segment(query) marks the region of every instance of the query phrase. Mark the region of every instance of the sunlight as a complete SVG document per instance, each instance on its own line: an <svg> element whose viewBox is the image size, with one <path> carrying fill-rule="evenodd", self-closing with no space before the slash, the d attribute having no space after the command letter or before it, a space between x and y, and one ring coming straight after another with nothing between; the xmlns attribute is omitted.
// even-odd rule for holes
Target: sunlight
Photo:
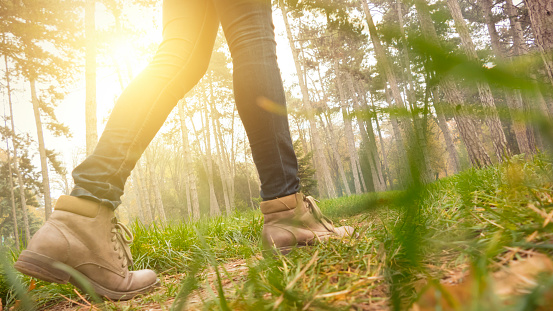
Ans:
<svg viewBox="0 0 553 311"><path fill-rule="evenodd" d="M120 309L147 310L250 310L254 309L303 310L549 310L553 295L553 44L553 24L545 22L552 15L551 0L439 0L247 1L79 0L17 1L0 1L1 49L0 100L4 105L5 125L0 124L0 310ZM167 34L157 57L163 30ZM182 49L194 45L190 56Z"/></svg>
<svg viewBox="0 0 553 311"><path fill-rule="evenodd" d="M138 58L137 51L133 47L127 40L123 40L115 43L112 48L110 55L116 64L113 65L119 66L123 65L127 62L136 60Z"/></svg>

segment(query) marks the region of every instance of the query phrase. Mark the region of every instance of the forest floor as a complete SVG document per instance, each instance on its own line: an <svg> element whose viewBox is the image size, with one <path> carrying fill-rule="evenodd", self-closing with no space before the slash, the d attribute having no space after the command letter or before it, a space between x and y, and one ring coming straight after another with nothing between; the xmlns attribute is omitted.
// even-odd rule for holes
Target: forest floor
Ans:
<svg viewBox="0 0 553 311"><path fill-rule="evenodd" d="M201 220L195 223L177 223L164 226L134 224L133 229L135 236L132 251L135 261L133 269L152 268L160 273L161 286L153 293L125 302L106 301L93 303L94 299L78 292L70 285L49 284L19 276L24 286L30 290L18 296L12 293L4 303L13 304L17 299L20 305L28 298L41 310L80 310L96 309L119 310L433 310L552 310L553 300L553 176L550 162L538 157L530 163L518 157L500 165L479 170L472 169L425 186L413 187L409 190L351 196L321 201L320 208L337 224L347 224L355 227L359 235L356 239L334 240L313 247L296 249L287 256L262 256L259 237L262 226L262 216L259 211L244 212L225 217Z"/></svg>

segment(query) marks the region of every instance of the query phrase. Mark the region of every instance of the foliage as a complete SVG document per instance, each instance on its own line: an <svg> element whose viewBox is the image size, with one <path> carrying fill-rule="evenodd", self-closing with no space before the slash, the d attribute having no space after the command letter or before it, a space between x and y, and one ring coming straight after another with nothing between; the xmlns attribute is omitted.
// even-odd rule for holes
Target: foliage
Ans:
<svg viewBox="0 0 553 311"><path fill-rule="evenodd" d="M523 256L534 249L550 256L551 222L544 226L544 220L551 211L553 192L551 180L552 164L544 155L531 162L516 157L501 165L479 170L474 169L437 181L414 192L410 191L363 195L327 200L320 203L321 209L337 223L356 225L359 238L346 241L332 241L318 246L296 250L286 257L259 258L262 217L257 210L224 217L203 219L195 223L177 223L164 227L135 223L133 229L136 239L132 246L136 269L148 268L156 270L166 277L188 273L187 277L165 280L163 286L166 290L133 302L135 308L162 304L171 297L178 296L176 301L182 301L186 295L189 304L197 299L198 289L211 284L220 294L202 296L204 308L225 309L221 304L221 292L229 309L282 309L311 307L317 309L346 309L368 305L384 307L389 302L403 308L426 296L419 296L417 284L424 280L432 281L447 276L458 266L465 266L464 274L473 271L476 285L485 290L476 294L468 311L484 307L506 310L520 310L525 305L543 305L542 297L549 288L546 274L538 287L526 294L508 300L493 291L493 271L505 263L505 256ZM50 285L37 281L37 286L31 293L38 304L53 305L56 292L77 299L67 286ZM204 270L206 265L218 270L224 282L218 285L214 275Z"/></svg>
<svg viewBox="0 0 553 311"><path fill-rule="evenodd" d="M40 206L37 197L42 190L39 181L39 173L32 162L30 153L31 139L27 136L18 135L14 137L18 148L18 155L19 167L25 187L24 189L29 213L30 229L32 235L43 223L42 217L35 209ZM0 153L0 184L0 235L2 239L1 243L9 246L13 246L14 230L12 207L9 179L9 170L7 156L2 150ZM16 210L20 210L21 207L19 191L21 191L17 184L17 177L12 161L12 178ZM0 130L0 138L5 141L12 138L11 131L3 126ZM20 231L20 239L23 240L24 225L21 211L17 216L18 227ZM10 158L13 162L13 153Z"/></svg>
<svg viewBox="0 0 553 311"><path fill-rule="evenodd" d="M300 141L294 141L294 149L298 162L298 177L300 180L300 187L303 194L308 195L317 196L317 181L314 177L315 173L315 169L312 163L313 156L313 152L311 151L307 153L303 150Z"/></svg>

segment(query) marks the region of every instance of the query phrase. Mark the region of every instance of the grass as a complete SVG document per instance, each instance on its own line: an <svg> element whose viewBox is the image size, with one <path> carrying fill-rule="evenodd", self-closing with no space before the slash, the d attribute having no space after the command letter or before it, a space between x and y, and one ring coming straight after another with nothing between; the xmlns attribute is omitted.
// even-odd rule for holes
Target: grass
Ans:
<svg viewBox="0 0 553 311"><path fill-rule="evenodd" d="M190 223L179 222L165 226L133 224L135 240L131 249L135 260L134 269L150 268L160 273L162 285L156 293L125 303L104 302L103 307L114 310L168 309L243 310L385 310L389 309L438 310L547 310L547 302L553 299L553 267L538 275L521 275L515 268L531 258L539 258L546 268L553 253L553 190L551 163L541 155L530 161L517 156L503 164L479 170L472 169L428 185L402 192L390 192L347 197L322 201L319 207L336 223L356 226L359 238L343 241L335 240L315 247L296 249L287 257L261 257L260 234L263 220L259 210ZM30 293L34 306L46 309L70 300L87 305L69 286L36 282ZM0 292L3 303L10 305L19 300L31 283L30 278L10 272L10 267L17 254L11 254L4 262L4 277L0 279ZM517 276L529 278L531 286L521 289ZM499 285L508 287L514 294L506 296L497 291ZM18 290L9 284L21 284Z"/></svg>

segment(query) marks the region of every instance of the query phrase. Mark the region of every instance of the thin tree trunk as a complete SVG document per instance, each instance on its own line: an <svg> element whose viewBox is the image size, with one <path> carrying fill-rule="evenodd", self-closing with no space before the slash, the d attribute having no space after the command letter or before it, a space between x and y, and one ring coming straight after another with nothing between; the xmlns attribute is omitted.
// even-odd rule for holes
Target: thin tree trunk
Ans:
<svg viewBox="0 0 553 311"><path fill-rule="evenodd" d="M344 120L346 142L350 159L351 169L353 177L355 190L356 194L362 194L361 184L359 179L360 173L357 168L358 156L356 151L354 138L353 133L353 129L351 119L349 116L348 109L343 88L342 80L338 68L337 60L335 58L333 61L333 67L336 77L336 84L338 89L339 99L341 104L343 120Z"/></svg>
<svg viewBox="0 0 553 311"><path fill-rule="evenodd" d="M136 170L133 170L132 173L133 191L135 194L135 199L137 204L137 208L138 216L142 223L147 223L146 218L145 212L143 206L143 200L141 195L140 184L138 180Z"/></svg>
<svg viewBox="0 0 553 311"><path fill-rule="evenodd" d="M14 224L14 231L15 245L17 250L21 249L20 248L20 243L17 219L16 207L14 189L13 174L12 170L11 157L9 145L9 139L6 134L6 150L8 158L9 176L9 181L10 193L12 208L12 213ZM15 167L18 167L17 148L15 142L15 130L13 116L12 106L11 89L9 69L7 58L7 55L4 55L5 67L6 85L6 89L8 97L8 101L10 112L10 119L12 127L12 133L11 131L12 138L12 142L14 153L14 163ZM20 190L23 194L20 198L24 199L24 187L22 187L22 183L20 183ZM5 125L6 129L8 129L6 116L4 116L5 120ZM18 177L20 176L18 168L16 169ZM27 235L27 244L30 238ZM25 200L22 200L22 206L24 206L23 202L25 202Z"/></svg>
<svg viewBox="0 0 553 311"><path fill-rule="evenodd" d="M43 131L39 108L39 104L38 99L36 93L36 87L34 79L29 79L32 101L33 108L37 130L37 136L39 147L40 160L41 162L42 181L44 193L45 215L46 220L48 219L52 212L50 189L47 159L45 146L44 142Z"/></svg>
<svg viewBox="0 0 553 311"><path fill-rule="evenodd" d="M247 152L246 143L247 139L245 131L244 134L243 140L244 160L244 174L246 178L248 184L249 198L251 208L254 209L255 207L253 201L253 196L251 188L250 176L247 164Z"/></svg>
<svg viewBox="0 0 553 311"><path fill-rule="evenodd" d="M214 96L212 83L210 82L211 100L210 104L212 110L211 117L213 128L214 137L219 159L221 179L223 186L225 198L225 206L227 215L234 211L234 179L232 173L233 169L228 156L223 139L223 135L221 129L221 124L219 120L219 114L216 108L213 100ZM212 82L212 77L210 74L210 80ZM234 109L233 111L233 118L234 116Z"/></svg>
<svg viewBox="0 0 553 311"><path fill-rule="evenodd" d="M403 54L403 60L409 88L408 89L407 94L410 105L414 107L416 104L416 97L414 83L410 65L410 59L406 39L404 27L402 8L400 0L396 0L396 9L398 17L398 28L400 32L401 36L401 42Z"/></svg>
<svg viewBox="0 0 553 311"><path fill-rule="evenodd" d="M230 159L230 163L228 163L229 160L228 156L225 156L228 164L229 170L229 179L230 189L231 207L233 211L235 208L235 187L236 165L236 158L235 129L234 124L235 126L235 115L237 110L236 105L234 105L232 117L231 128L231 144L230 148L231 152ZM220 134L220 139L223 146L224 146L222 138L222 134ZM219 130L220 128L220 122L219 124Z"/></svg>
<svg viewBox="0 0 553 311"><path fill-rule="evenodd" d="M382 175L382 170L374 135L371 118L369 117L366 123L371 133L369 134L365 128L363 120L358 115L356 119L364 143L369 151L369 158L372 180L375 192L386 191L386 185ZM361 108L359 104L360 100L355 89L354 82L351 75L347 75L348 80L352 94L356 97L353 101L353 108L357 113L361 113ZM364 115L369 116L369 113ZM363 178L362 180L364 184Z"/></svg>
<svg viewBox="0 0 553 311"><path fill-rule="evenodd" d="M363 124L366 124L368 139L370 145L369 149L371 154L371 160L377 171L378 175L378 183L380 183L383 191L388 189L387 181L388 175L386 159L380 157L373 125L372 120L374 115L375 122L379 127L378 120L378 116L374 110L374 106L368 104L366 92L359 82L354 85L360 95L361 93L361 99L357 99L361 104L360 111L365 111L366 117L365 123L358 119L359 125L364 130ZM385 151L381 149L383 156ZM383 143L381 140L381 147L383 147ZM371 102L372 100L372 93L371 96ZM372 185L375 185L374 181Z"/></svg>
<svg viewBox="0 0 553 311"><path fill-rule="evenodd" d="M163 224L167 224L167 219L163 203L160 189L159 184L159 178L156 178L154 173L152 169L152 175L151 177L154 190L157 211Z"/></svg>
<svg viewBox="0 0 553 311"><path fill-rule="evenodd" d="M387 179L389 184L389 189L393 189L393 185L390 172L389 170L389 166L387 162L387 158L386 151L383 138L382 135L380 126L373 99L373 94L370 94L371 106L371 110L374 114L375 118L375 122L377 129L378 134L381 147L382 158L383 169L386 173L385 176L385 183ZM372 130L372 123L370 129Z"/></svg>
<svg viewBox="0 0 553 311"><path fill-rule="evenodd" d="M153 215L152 210L149 193L147 188L147 184L142 167L141 163L137 162L136 166L137 172L137 180L139 181L140 193L142 197L143 203L144 201L143 207L146 213L145 214L149 224L150 223L151 223L155 220Z"/></svg>
<svg viewBox="0 0 553 311"><path fill-rule="evenodd" d="M406 153L407 153L400 128L399 127L398 120L390 114L390 121L392 126L392 130L394 135L394 140L396 144L397 148L397 153L398 162L396 165L397 169L396 169L398 181L401 188L404 189L409 185L409 181L411 178L409 167L407 162L404 158ZM392 106L392 100L388 89L386 86L385 92L386 100L390 109Z"/></svg>
<svg viewBox="0 0 553 311"><path fill-rule="evenodd" d="M91 155L97 143L98 138L97 129L96 93L96 42L95 19L95 0L86 0L85 5L85 32L86 44L85 77L86 90L85 93L85 116L86 138L86 155Z"/></svg>
<svg viewBox="0 0 553 311"><path fill-rule="evenodd" d="M25 240L27 244L29 243L31 238L28 218L24 183L21 171L19 167L19 160L17 152L17 145L15 139L15 130L13 110L13 105L11 97L11 90L9 73L8 68L7 58L5 55L6 75L8 97L8 101L10 113L10 118L13 150L14 154L14 168L17 178L19 189L20 201L24 223L25 229L26 238Z"/></svg>
<svg viewBox="0 0 553 311"><path fill-rule="evenodd" d="M341 157L337 149L338 145L338 140L336 137L330 118L329 119L327 115L327 131L329 135L329 140L331 141L330 146L333 155L335 159L335 163L337 164L339 175L345 190L347 196L351 195L351 191L349 187L342 161L341 162ZM321 118L321 124L322 122L322 118L319 114L319 118Z"/></svg>
<svg viewBox="0 0 553 311"><path fill-rule="evenodd" d="M227 213L232 213L234 210L234 194L233 190L234 186L233 179L233 175L231 175L232 168L229 162L228 156L226 150L222 137L221 124L218 116L216 117L212 115L212 119L217 147L217 151L219 154L222 172L222 182L226 185L227 191L227 195L229 202ZM212 109L215 109L214 104Z"/></svg>
<svg viewBox="0 0 553 311"><path fill-rule="evenodd" d="M6 146L7 160L9 171L9 182L10 194L12 210L12 214L14 225L14 237L16 249L19 250L20 248L18 227L17 218L15 198L14 189L13 175L12 168L11 157L9 145L9 140L6 134ZM7 119L5 116L5 126L7 129ZM7 95L11 98L11 93ZM9 86L8 91L9 93Z"/></svg>
<svg viewBox="0 0 553 311"><path fill-rule="evenodd" d="M496 107L492 92L488 84L484 82L477 82L477 86L479 94L480 100L483 106L484 118L487 125L490 130L492 140L497 158L501 162L506 158L510 156L511 152L508 148L507 142ZM474 44L470 36L470 32L462 15L458 0L447 0L448 5L455 22L457 32L461 39L463 49L469 59L475 61L479 61Z"/></svg>
<svg viewBox="0 0 553 311"><path fill-rule="evenodd" d="M449 157L449 162L453 169L453 173L456 174L461 170L458 154L453 141L442 107L438 97L432 91L433 95L433 101L436 112L437 118L437 123L443 135Z"/></svg>
<svg viewBox="0 0 553 311"><path fill-rule="evenodd" d="M189 145L188 135L188 131L186 126L184 108L183 102L179 100L178 106L178 110L180 122L182 139L183 153L184 160L185 164L184 170L186 175L185 179L187 195L187 201L188 213L189 217L196 220L200 218L200 211L198 195L197 188L197 178L195 172L193 168L191 154L191 149Z"/></svg>
<svg viewBox="0 0 553 311"><path fill-rule="evenodd" d="M330 147L332 154L334 158L334 162L338 170L338 175L339 175L345 190L347 196L351 195L351 190L349 186L345 172L340 154L338 151L339 139L335 134L334 127L330 116L326 112L328 100L327 94L321 82L321 88L322 97L318 96L320 102L324 103L324 114L327 121L327 128L324 128L324 121L319 113L320 122L328 135L327 137L330 142ZM320 71L318 67L319 78L322 82ZM314 87L316 88L313 82Z"/></svg>
<svg viewBox="0 0 553 311"><path fill-rule="evenodd" d="M321 173L326 192L326 196L332 198L336 197L336 193L323 150L319 133L310 101L307 86L303 78L303 71L300 64L297 50L294 44L294 40L291 31L287 16L287 12L282 0L279 0L279 4L282 12L284 22L289 43L292 53L302 95L302 100L303 104L311 130L315 162L317 169Z"/></svg>
<svg viewBox="0 0 553 311"><path fill-rule="evenodd" d="M148 176L149 181L153 196L153 208L159 219L158 219L160 224L165 225L167 220L166 217L159 187L159 179L155 175L155 165L153 162L152 164L154 155L150 153L146 158L146 172Z"/></svg>
<svg viewBox="0 0 553 311"><path fill-rule="evenodd" d="M208 113L207 100L206 105L204 109L204 115L205 119L204 128L204 132L206 144L206 148L207 176L209 186L210 196L210 216L217 216L221 215L221 211L218 203L214 188L212 160L211 147L211 136L209 124ZM205 93L204 98L205 100Z"/></svg>
<svg viewBox="0 0 553 311"><path fill-rule="evenodd" d="M215 141L216 149L218 156L216 157L223 190L223 194L225 205L225 210L227 215L230 215L231 211L230 201L229 196L229 186L227 182L226 164L224 162L222 152L217 136L216 126L215 121L215 117L212 109L211 122L212 120L212 125L214 132L214 137Z"/></svg>

